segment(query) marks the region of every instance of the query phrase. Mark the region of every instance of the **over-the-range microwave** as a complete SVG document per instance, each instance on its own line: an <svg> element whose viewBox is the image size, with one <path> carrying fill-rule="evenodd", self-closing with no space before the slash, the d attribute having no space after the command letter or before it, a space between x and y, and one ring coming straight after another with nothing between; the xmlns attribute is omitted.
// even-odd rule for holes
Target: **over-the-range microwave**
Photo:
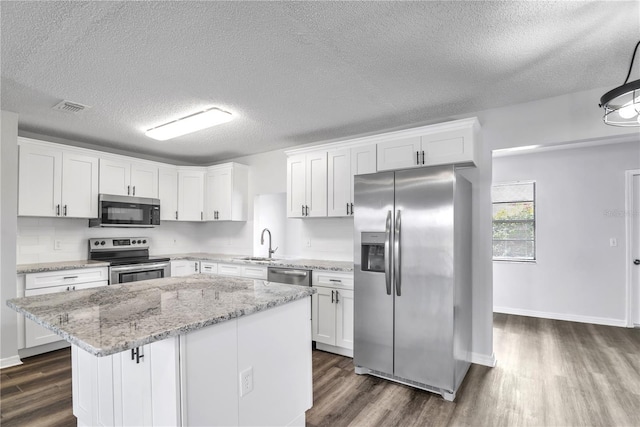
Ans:
<svg viewBox="0 0 640 427"><path fill-rule="evenodd" d="M160 199L102 194L100 193L98 203L98 218L89 220L89 227L152 227L160 224Z"/></svg>

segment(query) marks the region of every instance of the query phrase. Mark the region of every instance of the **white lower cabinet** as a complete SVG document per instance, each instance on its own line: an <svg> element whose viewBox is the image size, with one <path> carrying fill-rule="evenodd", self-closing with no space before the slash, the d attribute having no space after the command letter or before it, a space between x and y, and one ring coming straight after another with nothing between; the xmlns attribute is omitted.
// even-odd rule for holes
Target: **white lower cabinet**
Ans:
<svg viewBox="0 0 640 427"><path fill-rule="evenodd" d="M231 264L226 264L218 263L218 275L238 277L253 279L257 279L266 280L267 278L268 271L267 267L251 265Z"/></svg>
<svg viewBox="0 0 640 427"><path fill-rule="evenodd" d="M354 324L353 277L352 273L318 272L314 271L312 279L313 286L318 292L312 296L312 338L316 343L316 348L327 351L351 357L353 356L353 328Z"/></svg>
<svg viewBox="0 0 640 427"><path fill-rule="evenodd" d="M178 338L171 338L105 357L96 357L72 345L72 366L73 412L78 419L78 425L119 426L140 426L163 425L171 426L180 424L179 375L179 353Z"/></svg>
<svg viewBox="0 0 640 427"><path fill-rule="evenodd" d="M171 277L175 277L186 276L200 272L200 261L182 260L176 260L171 262Z"/></svg>
<svg viewBox="0 0 640 427"><path fill-rule="evenodd" d="M243 426L268 425L304 425L305 413L312 405L312 373L309 299L305 298L284 305L228 321L140 347L133 352L129 350L109 356L96 357L73 345L72 359L73 412L80 426ZM240 378L248 369L251 373L251 389L243 391L240 386Z"/></svg>
<svg viewBox="0 0 640 427"><path fill-rule="evenodd" d="M93 268L35 273L18 276L18 287L20 291L20 296L32 296L75 291L108 285L108 267ZM46 344L62 341L61 337L20 314L18 324L19 348L31 348Z"/></svg>
<svg viewBox="0 0 640 427"><path fill-rule="evenodd" d="M217 263L202 261L200 263L200 273L205 274L217 274L218 270L218 265Z"/></svg>

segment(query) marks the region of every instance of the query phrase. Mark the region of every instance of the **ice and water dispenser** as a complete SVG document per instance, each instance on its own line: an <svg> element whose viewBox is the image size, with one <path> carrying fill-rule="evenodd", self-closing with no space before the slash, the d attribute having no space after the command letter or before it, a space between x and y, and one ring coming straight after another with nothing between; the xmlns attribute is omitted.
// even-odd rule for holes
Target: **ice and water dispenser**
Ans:
<svg viewBox="0 0 640 427"><path fill-rule="evenodd" d="M381 272L385 272L385 232L362 232L361 239L361 267L362 271Z"/></svg>

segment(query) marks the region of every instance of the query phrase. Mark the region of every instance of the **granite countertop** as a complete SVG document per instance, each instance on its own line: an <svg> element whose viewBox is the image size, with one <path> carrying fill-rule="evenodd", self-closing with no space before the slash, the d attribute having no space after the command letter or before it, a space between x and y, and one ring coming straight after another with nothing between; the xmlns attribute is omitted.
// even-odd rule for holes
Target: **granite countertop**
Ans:
<svg viewBox="0 0 640 427"><path fill-rule="evenodd" d="M88 260L84 260L51 262L42 263L24 264L17 265L17 274L23 274L53 271L64 270L88 268L105 267L109 267L109 262Z"/></svg>
<svg viewBox="0 0 640 427"><path fill-rule="evenodd" d="M244 264L296 268L301 268L313 270L321 270L341 272L353 272L353 262L310 259L280 259L276 258L270 261L254 261L240 259L247 256L243 255L215 254L216 253L186 253L184 254L173 254L157 255L169 257L172 260L185 260L198 261L202 260L207 261L223 263Z"/></svg>
<svg viewBox="0 0 640 427"><path fill-rule="evenodd" d="M12 299L7 301L8 306L48 329L53 331L69 342L96 356L106 356L215 324L271 308L312 295L316 291L310 287L270 283L265 281L206 275L155 279L122 285L118 285L68 292Z"/></svg>

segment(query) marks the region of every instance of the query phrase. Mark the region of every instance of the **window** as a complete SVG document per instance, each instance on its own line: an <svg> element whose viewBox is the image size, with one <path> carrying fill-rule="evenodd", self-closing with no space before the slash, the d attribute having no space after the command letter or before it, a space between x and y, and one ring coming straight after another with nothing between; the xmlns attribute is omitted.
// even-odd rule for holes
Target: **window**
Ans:
<svg viewBox="0 0 640 427"><path fill-rule="evenodd" d="M512 183L497 184L492 187L493 225L493 259L509 261L532 261L536 260L535 251L535 182L516 182Z"/></svg>

